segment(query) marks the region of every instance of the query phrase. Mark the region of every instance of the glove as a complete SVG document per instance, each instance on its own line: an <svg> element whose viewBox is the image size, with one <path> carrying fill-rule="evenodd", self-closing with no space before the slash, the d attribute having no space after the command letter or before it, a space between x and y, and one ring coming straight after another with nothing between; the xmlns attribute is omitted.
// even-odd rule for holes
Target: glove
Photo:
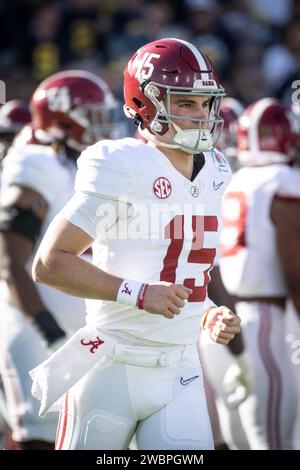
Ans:
<svg viewBox="0 0 300 470"><path fill-rule="evenodd" d="M244 351L242 354L235 356L235 363L230 366L225 374L222 385L222 388L226 396L226 401L228 406L232 408L236 408L247 398L251 391L251 383L250 366L247 355Z"/></svg>
<svg viewBox="0 0 300 470"><path fill-rule="evenodd" d="M49 311L45 310L40 312L35 316L34 320L34 324L42 336L45 341L47 346L50 347L54 345L58 340L66 341L66 333L62 330L53 316Z"/></svg>

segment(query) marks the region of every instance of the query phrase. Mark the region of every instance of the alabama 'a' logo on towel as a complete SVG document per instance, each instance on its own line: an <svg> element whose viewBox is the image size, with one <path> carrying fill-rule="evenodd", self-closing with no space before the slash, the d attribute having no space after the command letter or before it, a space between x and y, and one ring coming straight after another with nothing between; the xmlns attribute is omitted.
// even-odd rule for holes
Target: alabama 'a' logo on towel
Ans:
<svg viewBox="0 0 300 470"><path fill-rule="evenodd" d="M84 346L92 346L90 350L91 353L95 353L95 349L96 350L104 343L103 339L102 341L97 335L96 340L91 340L87 342L84 342L83 338L81 341L81 344Z"/></svg>

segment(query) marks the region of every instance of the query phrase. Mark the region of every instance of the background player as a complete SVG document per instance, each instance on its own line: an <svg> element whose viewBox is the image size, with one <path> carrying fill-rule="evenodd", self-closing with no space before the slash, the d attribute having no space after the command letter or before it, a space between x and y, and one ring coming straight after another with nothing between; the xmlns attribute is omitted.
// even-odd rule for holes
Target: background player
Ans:
<svg viewBox="0 0 300 470"><path fill-rule="evenodd" d="M117 105L108 87L98 76L82 71L66 71L54 75L43 81L34 93L31 101L32 123L10 150L3 163L1 206L0 213L0 264L1 286L0 302L1 316L0 320L1 340L1 369L14 439L21 449L52 449L57 423L57 415L52 413L44 419L38 418L38 403L31 395L31 382L28 371L49 355L49 351L65 341L67 335L83 325L85 313L84 302L80 299L68 296L41 285L36 286L30 276L32 260L40 239L45 232L50 222L72 195L76 170L75 161L81 150L101 137L108 137L114 127L109 118L109 114Z"/></svg>
<svg viewBox="0 0 300 470"><path fill-rule="evenodd" d="M300 313L299 293L300 271L299 254L300 172L288 165L295 158L294 138L288 112L277 100L266 98L255 103L246 109L239 121L238 137L239 159L245 167L236 173L226 193L223 206L223 218L221 272L226 289L237 298L236 309L242 320L242 330L248 356L251 362L251 375L253 379L253 394L241 405L239 410L245 432L251 449L287 449L292 447L292 437L297 401L295 385L291 370L291 360L286 350L285 337L285 318L284 313L286 300L289 296Z"/></svg>

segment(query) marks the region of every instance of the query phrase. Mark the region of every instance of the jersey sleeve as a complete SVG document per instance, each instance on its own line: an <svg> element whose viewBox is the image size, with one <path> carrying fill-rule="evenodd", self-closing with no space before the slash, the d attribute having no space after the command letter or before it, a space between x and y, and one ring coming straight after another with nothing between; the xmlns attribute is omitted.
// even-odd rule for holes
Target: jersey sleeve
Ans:
<svg viewBox="0 0 300 470"><path fill-rule="evenodd" d="M57 187L56 182L56 163L54 157L47 154L42 151L23 149L17 149L11 148L11 149L7 156L3 161L2 184L2 190L5 194L5 188L14 185L22 186L33 190L41 194L46 201L50 204L55 200Z"/></svg>
<svg viewBox="0 0 300 470"><path fill-rule="evenodd" d="M62 210L61 213L66 219L74 225L82 230L95 240L99 238L103 239L108 236L117 222L119 220L126 216L127 206L114 200L86 192L77 191Z"/></svg>
<svg viewBox="0 0 300 470"><path fill-rule="evenodd" d="M128 196L131 191L132 187L131 177L125 166L126 155L126 151L114 141L102 141L85 150L78 160L78 170L75 182L75 191L88 192L107 197L111 199L117 199Z"/></svg>

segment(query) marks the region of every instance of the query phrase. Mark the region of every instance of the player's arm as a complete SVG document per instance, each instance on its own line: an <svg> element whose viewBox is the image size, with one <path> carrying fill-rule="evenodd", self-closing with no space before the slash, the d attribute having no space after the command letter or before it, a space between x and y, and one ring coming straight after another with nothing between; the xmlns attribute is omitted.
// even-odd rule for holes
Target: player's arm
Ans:
<svg viewBox="0 0 300 470"><path fill-rule="evenodd" d="M69 222L61 213L52 222L40 246L35 258L32 270L33 277L36 282L41 282L49 285L69 294L84 298L108 300L116 300L118 290L121 284L122 279L107 273L80 257L80 255L90 247L94 240L85 231Z"/></svg>
<svg viewBox="0 0 300 470"><path fill-rule="evenodd" d="M65 335L47 309L39 295L36 286L27 271L26 266L33 253L36 241L40 233L42 223L48 212L48 205L44 198L38 193L31 189L18 186L11 186L6 189L5 198L0 208L0 278L6 282L12 298L15 304L30 320L34 322L48 343L50 344L59 339Z"/></svg>
<svg viewBox="0 0 300 470"><path fill-rule="evenodd" d="M119 299L121 289L126 280L108 273L79 257L93 243L94 238L81 228L71 222L61 213L52 222L43 240L34 261L32 274L35 281L47 284L69 294L85 298L115 301ZM171 319L175 314L179 314L187 298L192 291L183 286L167 283L159 283L147 286L143 301L143 309L150 313L161 314ZM89 205L78 206L82 214L89 214ZM89 219L93 218L92 214Z"/></svg>
<svg viewBox="0 0 300 470"><path fill-rule="evenodd" d="M0 277L6 281L16 305L29 317L33 317L35 313L45 308L39 296L35 286L30 276L26 270L26 265L33 253L36 238L38 237L43 219L47 216L48 205L41 195L30 189L14 186L12 186L7 189L5 196L5 200L0 210Z"/></svg>
<svg viewBox="0 0 300 470"><path fill-rule="evenodd" d="M282 270L289 294L299 315L300 315L300 240L300 199L286 198L278 195L274 197L271 208L271 218L276 228L276 233L278 253L280 259Z"/></svg>

